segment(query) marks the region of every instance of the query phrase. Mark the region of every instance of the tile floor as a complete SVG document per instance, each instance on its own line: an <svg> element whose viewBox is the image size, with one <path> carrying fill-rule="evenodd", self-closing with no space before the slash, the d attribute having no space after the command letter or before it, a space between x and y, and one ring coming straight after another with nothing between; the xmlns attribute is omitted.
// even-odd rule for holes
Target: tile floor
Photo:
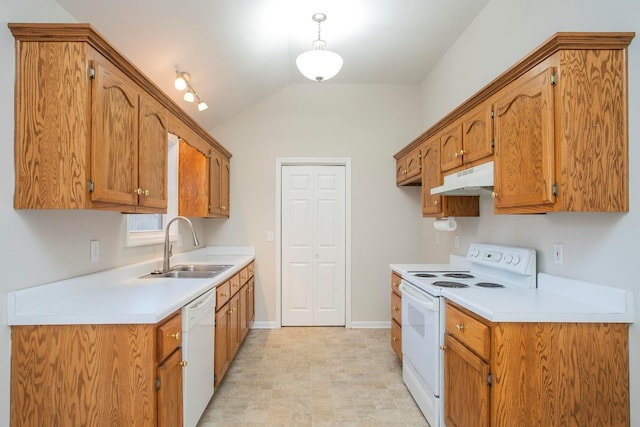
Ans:
<svg viewBox="0 0 640 427"><path fill-rule="evenodd" d="M289 327L275 330L251 330L197 427L235 426L429 426L402 382L401 365L390 346L390 329L351 329L326 327L298 328Z"/></svg>

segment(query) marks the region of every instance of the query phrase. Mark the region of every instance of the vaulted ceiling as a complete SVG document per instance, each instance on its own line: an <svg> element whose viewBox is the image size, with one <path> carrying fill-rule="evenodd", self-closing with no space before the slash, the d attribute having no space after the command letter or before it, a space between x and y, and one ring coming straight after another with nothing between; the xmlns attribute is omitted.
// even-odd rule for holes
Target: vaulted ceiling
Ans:
<svg viewBox="0 0 640 427"><path fill-rule="evenodd" d="M320 85L333 84L420 84L431 68L489 0L141 0L110 0L106 1L56 0L80 22L89 22L164 91L173 98L206 129L211 129L235 114L295 82ZM318 83L305 79L295 68L295 59L301 53L310 49L312 41L317 38L317 25L310 17L317 12L326 13L327 19L322 25L322 37L327 43L327 48L340 54L344 60L343 68L338 75L329 81ZM199 113L196 106L182 100L182 93L173 88L176 69L190 72L192 86L210 108Z"/></svg>

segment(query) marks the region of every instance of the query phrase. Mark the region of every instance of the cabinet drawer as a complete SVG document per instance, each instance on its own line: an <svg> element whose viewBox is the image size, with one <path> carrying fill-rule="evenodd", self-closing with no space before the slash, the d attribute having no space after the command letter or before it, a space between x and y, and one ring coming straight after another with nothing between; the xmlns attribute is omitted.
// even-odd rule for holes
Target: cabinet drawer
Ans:
<svg viewBox="0 0 640 427"><path fill-rule="evenodd" d="M227 303L230 298L231 294L230 287L230 281L226 281L226 282L220 285L216 289L216 312L221 308Z"/></svg>
<svg viewBox="0 0 640 427"><path fill-rule="evenodd" d="M447 303L445 320L447 332L457 339L486 360L489 358L490 344L490 328L479 320Z"/></svg>
<svg viewBox="0 0 640 427"><path fill-rule="evenodd" d="M392 292L391 297L391 316L400 326L402 323L402 312L401 310L402 306L402 302L401 297L396 294Z"/></svg>
<svg viewBox="0 0 640 427"><path fill-rule="evenodd" d="M157 361L161 362L177 348L181 346L182 340L182 323L181 314L178 313L157 327Z"/></svg>
<svg viewBox="0 0 640 427"><path fill-rule="evenodd" d="M401 294L399 287L401 283L401 276L395 273L392 273L391 278L391 284L392 292L400 296Z"/></svg>
<svg viewBox="0 0 640 427"><path fill-rule="evenodd" d="M240 289L241 285L240 276L240 274L236 274L229 280L230 286L231 296L235 295Z"/></svg>
<svg viewBox="0 0 640 427"><path fill-rule="evenodd" d="M249 277L248 270L248 266L244 268L239 272L239 276L240 284L241 286L245 284L247 281Z"/></svg>
<svg viewBox="0 0 640 427"><path fill-rule="evenodd" d="M393 320L391 322L391 345L393 349L402 361L402 330L400 325Z"/></svg>

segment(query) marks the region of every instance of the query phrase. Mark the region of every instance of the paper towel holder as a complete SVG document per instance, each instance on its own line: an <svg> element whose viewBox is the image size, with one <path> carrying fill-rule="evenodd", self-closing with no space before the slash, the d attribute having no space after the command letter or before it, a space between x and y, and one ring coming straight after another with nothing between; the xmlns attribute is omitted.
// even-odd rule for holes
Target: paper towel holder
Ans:
<svg viewBox="0 0 640 427"><path fill-rule="evenodd" d="M453 231L457 228L457 224L454 217L446 217L448 218L436 219L433 224L434 229L442 231Z"/></svg>

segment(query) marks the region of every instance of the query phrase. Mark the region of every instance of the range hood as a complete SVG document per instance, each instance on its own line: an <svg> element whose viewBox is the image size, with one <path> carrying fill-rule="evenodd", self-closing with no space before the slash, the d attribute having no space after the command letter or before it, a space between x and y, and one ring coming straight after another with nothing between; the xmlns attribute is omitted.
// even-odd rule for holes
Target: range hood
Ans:
<svg viewBox="0 0 640 427"><path fill-rule="evenodd" d="M480 195L482 190L492 191L494 183L494 162L491 161L486 163L445 176L443 185L431 189L431 195L472 196Z"/></svg>

